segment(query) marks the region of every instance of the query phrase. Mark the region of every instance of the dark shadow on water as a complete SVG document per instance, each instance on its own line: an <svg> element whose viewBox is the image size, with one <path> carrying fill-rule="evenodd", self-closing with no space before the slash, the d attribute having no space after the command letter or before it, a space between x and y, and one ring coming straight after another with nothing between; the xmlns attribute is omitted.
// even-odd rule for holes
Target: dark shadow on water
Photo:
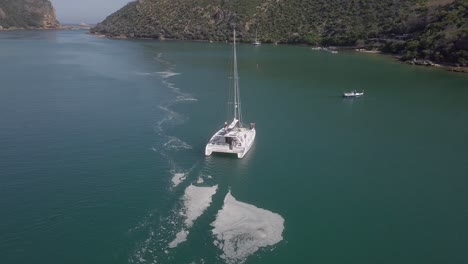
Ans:
<svg viewBox="0 0 468 264"><path fill-rule="evenodd" d="M241 159L238 158L236 154L222 153L212 153L212 155L205 158L205 162L206 168L210 173L214 173L217 169L219 172L229 170L241 174L245 173L245 169L249 167L249 164L251 164L255 156L255 143L247 154Z"/></svg>
<svg viewBox="0 0 468 264"><path fill-rule="evenodd" d="M212 153L211 156L213 158L222 158L226 159L237 160L238 158L236 154L222 153ZM211 157L207 157L207 159L209 158Z"/></svg>

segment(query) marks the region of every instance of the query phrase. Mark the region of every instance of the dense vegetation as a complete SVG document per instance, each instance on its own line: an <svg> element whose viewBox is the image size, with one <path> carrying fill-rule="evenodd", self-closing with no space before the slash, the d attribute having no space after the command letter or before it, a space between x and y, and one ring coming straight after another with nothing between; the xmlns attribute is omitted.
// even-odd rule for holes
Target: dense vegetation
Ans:
<svg viewBox="0 0 468 264"><path fill-rule="evenodd" d="M242 41L251 42L257 29L261 42L297 43L331 46L348 46L377 47L389 52L400 54L405 59L419 58L433 60L437 62L467 65L467 0L190 0L138 0L130 3L94 28L93 32L116 37L134 37L224 41L231 38L232 28L234 24Z"/></svg>
<svg viewBox="0 0 468 264"><path fill-rule="evenodd" d="M3 28L55 28L59 26L59 24L55 16L54 8L49 0L0 0L0 26Z"/></svg>
<svg viewBox="0 0 468 264"><path fill-rule="evenodd" d="M403 60L407 60L415 58L424 59L428 59L440 63L449 63L461 66L468 66L468 0L457 1L452 4L433 10L426 18L424 25L417 33L414 37L406 41L389 41L382 49L387 52L401 54Z"/></svg>

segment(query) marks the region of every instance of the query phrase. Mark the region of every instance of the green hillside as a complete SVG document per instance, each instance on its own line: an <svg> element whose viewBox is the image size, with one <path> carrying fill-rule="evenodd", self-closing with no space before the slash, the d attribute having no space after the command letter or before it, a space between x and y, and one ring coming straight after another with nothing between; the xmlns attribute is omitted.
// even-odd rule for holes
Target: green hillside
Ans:
<svg viewBox="0 0 468 264"><path fill-rule="evenodd" d="M358 46L377 47L386 51L400 54L405 58L413 58L430 59L436 62L466 65L468 61L466 40L467 36L467 12L468 0L253 0L146 0L132 2L96 26L92 32L110 36L178 39L185 40L202 40L225 41L231 38L232 28L234 24L242 41L251 42L257 29L259 39L263 42L296 43L331 46Z"/></svg>
<svg viewBox="0 0 468 264"><path fill-rule="evenodd" d="M421 30L417 31L414 37L406 41L396 41L388 42L382 49L387 52L401 54L403 59L421 58L443 63L450 63L462 66L468 66L468 1L456 1L455 3L433 10L424 26Z"/></svg>

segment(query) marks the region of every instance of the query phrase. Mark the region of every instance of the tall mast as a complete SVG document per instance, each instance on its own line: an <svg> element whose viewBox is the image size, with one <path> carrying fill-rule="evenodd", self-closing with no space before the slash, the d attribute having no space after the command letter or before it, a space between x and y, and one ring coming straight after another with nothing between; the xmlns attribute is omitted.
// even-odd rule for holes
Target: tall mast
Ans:
<svg viewBox="0 0 468 264"><path fill-rule="evenodd" d="M234 65L233 63L234 70L233 68L234 74L233 78L234 80L234 119L238 119L237 114L237 80L238 76L237 69L236 48L236 32L234 27L234 33L233 45L233 49Z"/></svg>
<svg viewBox="0 0 468 264"><path fill-rule="evenodd" d="M237 64L236 47L236 32L234 27L234 42L233 46L234 66L234 118L239 120L240 124L241 122L241 112L239 88L239 84L238 79L239 79L238 74Z"/></svg>

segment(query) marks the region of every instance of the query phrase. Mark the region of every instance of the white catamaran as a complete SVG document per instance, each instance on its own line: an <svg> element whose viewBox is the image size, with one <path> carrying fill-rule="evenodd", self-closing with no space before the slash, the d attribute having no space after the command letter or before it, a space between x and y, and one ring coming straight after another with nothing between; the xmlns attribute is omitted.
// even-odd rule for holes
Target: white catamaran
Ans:
<svg viewBox="0 0 468 264"><path fill-rule="evenodd" d="M250 127L245 127L242 122L242 118L238 76L236 52L236 34L234 29L233 58L234 58L233 63L234 96L232 104L233 104L233 120L229 125L226 121L222 128L214 134L206 146L205 151L205 156L210 156L213 152L222 153L228 153L237 154L237 158L243 158L252 146L256 135L255 124L251 122Z"/></svg>

